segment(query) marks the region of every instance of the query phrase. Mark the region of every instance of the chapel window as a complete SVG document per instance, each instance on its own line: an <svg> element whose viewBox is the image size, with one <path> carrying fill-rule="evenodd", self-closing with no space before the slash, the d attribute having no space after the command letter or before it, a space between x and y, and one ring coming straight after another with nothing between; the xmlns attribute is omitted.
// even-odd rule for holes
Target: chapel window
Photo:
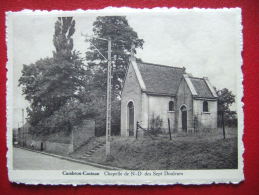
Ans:
<svg viewBox="0 0 259 195"><path fill-rule="evenodd" d="M204 101L203 104L203 112L209 112L208 106L208 102L206 101Z"/></svg>
<svg viewBox="0 0 259 195"><path fill-rule="evenodd" d="M173 101L169 101L169 111L174 111L174 102Z"/></svg>

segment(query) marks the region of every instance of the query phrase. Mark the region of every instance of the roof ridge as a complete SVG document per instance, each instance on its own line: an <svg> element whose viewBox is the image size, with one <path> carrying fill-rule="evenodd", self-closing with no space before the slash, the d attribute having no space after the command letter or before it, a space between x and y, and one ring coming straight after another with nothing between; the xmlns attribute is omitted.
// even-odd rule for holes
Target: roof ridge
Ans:
<svg viewBox="0 0 259 195"><path fill-rule="evenodd" d="M183 69L184 71L185 67L178 67L167 65L157 64L146 62L140 61L136 63L140 63L150 65L158 66L172 68Z"/></svg>

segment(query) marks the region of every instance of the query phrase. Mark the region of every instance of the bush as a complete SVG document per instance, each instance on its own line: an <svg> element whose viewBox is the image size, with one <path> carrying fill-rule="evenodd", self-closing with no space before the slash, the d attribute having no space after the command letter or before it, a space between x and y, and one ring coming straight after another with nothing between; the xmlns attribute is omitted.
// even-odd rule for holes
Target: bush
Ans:
<svg viewBox="0 0 259 195"><path fill-rule="evenodd" d="M105 99L96 104L97 108L98 106L97 112L97 116L95 119L96 123L95 134L97 136L104 136L106 133L106 99ZM115 100L112 101L111 120L111 135L120 135L120 100L115 99ZM103 104L101 108L99 108L101 104Z"/></svg>
<svg viewBox="0 0 259 195"><path fill-rule="evenodd" d="M159 117L161 116L156 116L156 118L153 112L151 119L150 120L150 128L149 130L151 134L156 135L160 133L161 133L163 122L163 120Z"/></svg>

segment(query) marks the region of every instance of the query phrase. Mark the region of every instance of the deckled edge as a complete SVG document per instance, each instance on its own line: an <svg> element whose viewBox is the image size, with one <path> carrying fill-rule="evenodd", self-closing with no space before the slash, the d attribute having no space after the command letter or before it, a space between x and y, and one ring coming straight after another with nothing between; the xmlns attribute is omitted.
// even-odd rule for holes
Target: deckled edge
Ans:
<svg viewBox="0 0 259 195"><path fill-rule="evenodd" d="M109 6L102 9L86 9L88 10L79 9L67 11L59 10L50 10L52 11L44 10L40 10L36 9L36 10L27 9L23 9L19 11L11 11L5 12L11 14L13 13L18 14L29 15L33 14L34 16L47 14L52 15L61 15L59 14L67 15L72 13L75 14L93 14L110 15L108 14L116 15L120 15L125 12L134 13L163 13L167 11L172 11L176 12L181 13L184 11L189 12L187 11L208 12L223 12L228 11L232 12L234 10L240 10L242 9L238 7L228 8L224 7L220 8L200 8L196 7L190 8L183 8L169 7L171 8L165 7L144 8L119 7L115 7Z"/></svg>
<svg viewBox="0 0 259 195"><path fill-rule="evenodd" d="M6 12L6 34L7 56L7 62L6 66L7 70L7 79L6 88L7 92L6 99L7 132L7 146L8 150L6 155L7 159L8 176L10 181L20 184L32 184L36 185L40 184L47 185L73 185L73 186L90 184L88 185L171 185L176 184L189 185L212 184L228 183L237 184L244 180L244 171L243 173L244 164L243 155L245 150L244 145L242 140L244 132L244 116L243 109L244 103L242 102L243 94L243 79L242 66L243 62L241 54L243 50L242 17L242 13L240 8L219 8L215 9L205 8L176 8L158 7L150 9L149 8L145 8L113 7L107 7L100 10L94 9L88 10L84 10L80 9L68 11L56 10L49 11L43 10L31 10L25 9L21 11L15 12ZM84 14L91 13L106 14L122 14L122 8L124 13L125 11L132 12L140 12L145 13L149 12L156 13L167 11L174 11L179 12L191 10L208 12L214 11L218 12L223 11L235 11L237 15L238 30L240 35L239 38L239 46L238 50L239 54L238 57L239 57L237 85L237 102L238 124L238 166L242 171L242 178L234 181L227 181L223 178L222 181L196 181L198 180L192 181L192 180L184 182L176 182L156 183L148 181L141 183L134 182L124 183L120 182L114 183L104 182L88 182L83 179L82 183L78 180L74 181L72 180L68 182L67 180L62 181L53 179L50 179L48 182L36 181L33 182L29 181L20 182L11 177L9 171L12 166L13 161L12 154L12 130L13 110L8 108L12 108L13 103L13 99L12 90L9 89L13 87L12 75L13 73L13 68L12 64L13 58L12 54L11 49L8 45L13 44L13 39L11 42L7 37L12 37L13 33L13 28L10 28L11 23L10 19L13 13L24 14L34 14L34 16L39 15L47 14L52 15L61 14L67 14L71 13L76 14Z"/></svg>
<svg viewBox="0 0 259 195"><path fill-rule="evenodd" d="M241 8L238 8L238 13L236 21L238 28L239 33L239 37L237 42L239 42L238 52L238 62L239 60L237 75L237 104L238 132L238 166L242 171L242 177L240 182L245 180L244 173L244 158L243 158L245 150L243 139L244 133L244 111L243 106L244 108L244 103L242 100L244 96L244 92L243 79L244 78L242 69L243 65L242 53L243 51L243 33L242 16L242 12Z"/></svg>
<svg viewBox="0 0 259 195"><path fill-rule="evenodd" d="M5 21L6 35L6 41L7 55L6 70L7 74L6 81L6 133L7 153L6 152L7 163L8 175L9 181L13 182L13 181L10 175L10 171L13 167L13 155L12 150L13 148L12 143L13 137L12 133L13 115L13 111L12 107L13 103L13 89L12 91L13 85L13 66L11 65L13 61L13 52L11 51L13 48L13 42L12 38L10 39L8 38L13 36L13 30L12 26L11 28L9 27L13 24L11 22L12 12L6 12L5 15L6 23Z"/></svg>

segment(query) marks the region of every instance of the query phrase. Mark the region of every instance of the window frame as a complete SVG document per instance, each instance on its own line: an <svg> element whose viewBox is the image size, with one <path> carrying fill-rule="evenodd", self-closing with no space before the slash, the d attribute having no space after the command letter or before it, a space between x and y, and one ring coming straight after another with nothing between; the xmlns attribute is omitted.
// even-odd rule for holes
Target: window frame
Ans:
<svg viewBox="0 0 259 195"><path fill-rule="evenodd" d="M209 104L207 100L204 100L203 102L202 109L203 113L210 113L209 108ZM205 108L206 108L206 109L205 110Z"/></svg>
<svg viewBox="0 0 259 195"><path fill-rule="evenodd" d="M170 100L168 104L168 112L175 112L175 104L173 100ZM170 110L170 108L171 108L171 109Z"/></svg>

